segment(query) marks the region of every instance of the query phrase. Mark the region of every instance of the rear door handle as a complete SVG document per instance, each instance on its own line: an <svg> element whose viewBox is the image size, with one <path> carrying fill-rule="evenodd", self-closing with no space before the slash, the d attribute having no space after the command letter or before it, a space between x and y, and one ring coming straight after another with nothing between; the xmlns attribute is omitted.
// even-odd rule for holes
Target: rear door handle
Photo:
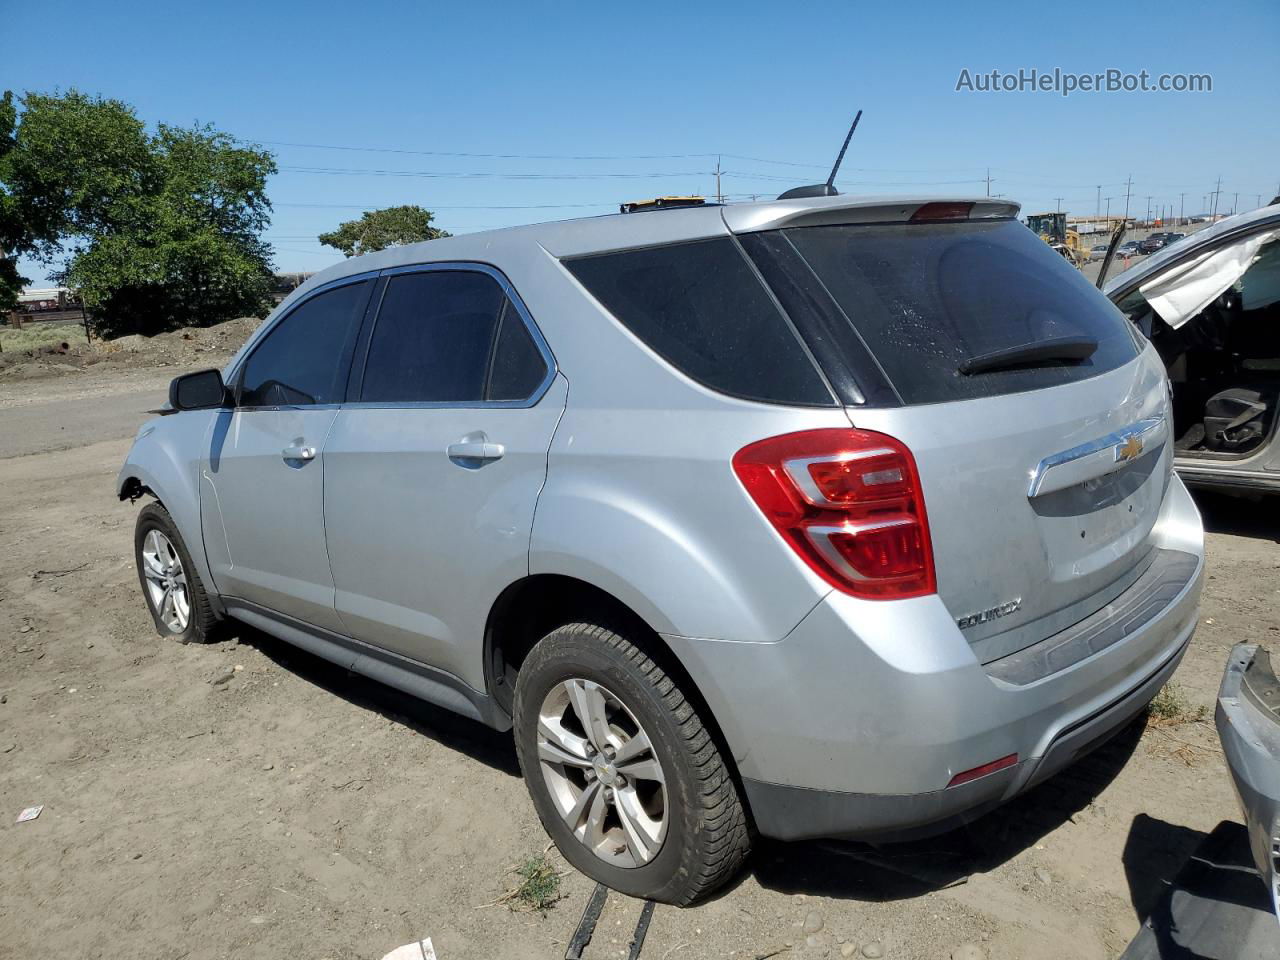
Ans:
<svg viewBox="0 0 1280 960"><path fill-rule="evenodd" d="M486 441L461 441L450 444L446 451L451 460L460 461L494 461L502 458L505 452L503 444Z"/></svg>
<svg viewBox="0 0 1280 960"><path fill-rule="evenodd" d="M301 441L296 441L282 449L282 458L287 461L308 461L313 460L316 456L316 448L304 445Z"/></svg>

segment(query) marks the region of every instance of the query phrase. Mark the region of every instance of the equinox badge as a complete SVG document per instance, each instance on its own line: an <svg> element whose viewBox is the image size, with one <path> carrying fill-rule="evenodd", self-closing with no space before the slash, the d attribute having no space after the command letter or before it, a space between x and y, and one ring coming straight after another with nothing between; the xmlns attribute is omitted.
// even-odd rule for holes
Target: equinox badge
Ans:
<svg viewBox="0 0 1280 960"><path fill-rule="evenodd" d="M960 629L964 629L1012 614L1020 609L1023 598L1019 597L994 607L958 618L956 622Z"/></svg>

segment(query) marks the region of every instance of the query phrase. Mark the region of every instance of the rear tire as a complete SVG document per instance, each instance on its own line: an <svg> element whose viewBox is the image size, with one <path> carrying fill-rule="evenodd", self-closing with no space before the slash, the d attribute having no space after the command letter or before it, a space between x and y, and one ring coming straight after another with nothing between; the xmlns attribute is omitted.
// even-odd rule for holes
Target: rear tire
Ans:
<svg viewBox="0 0 1280 960"><path fill-rule="evenodd" d="M182 643L206 643L214 641L219 622L185 544L169 514L159 502L150 502L140 510L135 528L135 562L143 595L157 631L163 637L170 637Z"/></svg>
<svg viewBox="0 0 1280 960"><path fill-rule="evenodd" d="M709 894L734 876L750 850L750 834L745 809L730 771L702 719L676 683L643 649L615 631L597 624L573 623L558 628L536 643L520 669L515 688L514 719L516 745L523 774L542 824L567 860L585 875L629 895L677 905L686 905Z"/></svg>

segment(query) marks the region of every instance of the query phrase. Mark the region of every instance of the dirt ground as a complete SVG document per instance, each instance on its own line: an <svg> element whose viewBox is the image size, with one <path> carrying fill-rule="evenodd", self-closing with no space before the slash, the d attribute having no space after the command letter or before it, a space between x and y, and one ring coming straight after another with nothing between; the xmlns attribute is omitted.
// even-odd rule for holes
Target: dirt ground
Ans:
<svg viewBox="0 0 1280 960"><path fill-rule="evenodd" d="M561 958L593 885L564 864L563 899L544 916L493 903L513 886L512 865L548 845L519 777L511 739L364 681L252 630L211 647L186 647L156 638L140 596L130 545L136 507L117 503L111 488L142 407L126 409L117 432L53 444L24 436L34 453L0 460L0 958L379 958L401 944L431 936L440 960ZM1228 651L1238 640L1280 645L1280 511L1248 502L1204 498L1210 568L1199 631L1176 677L1181 716L1167 725L1137 723L1076 767L964 830L920 844L878 850L850 843L761 844L739 880L714 900L689 910L658 907L642 954L653 959L857 956L938 960L971 943L973 958L1110 958L1122 952L1154 898L1206 832L1239 814L1212 726L1212 703ZM115 378L67 373L0 384L0 434L20 411L56 411L24 422L35 433L57 429L59 402L93 403L117 388ZM641 904L613 894L586 958L623 957ZM155 370L142 370L124 399L158 388ZM19 810L45 805L35 821L14 823Z"/></svg>
<svg viewBox="0 0 1280 960"><path fill-rule="evenodd" d="M83 373L109 371L117 376L135 374L142 370L169 367L192 369L223 366L261 321L248 316L205 328L185 328L151 337L132 335L110 340L86 341L82 328L74 324L57 324L29 321L20 331L0 326L0 386L10 387L17 383Z"/></svg>

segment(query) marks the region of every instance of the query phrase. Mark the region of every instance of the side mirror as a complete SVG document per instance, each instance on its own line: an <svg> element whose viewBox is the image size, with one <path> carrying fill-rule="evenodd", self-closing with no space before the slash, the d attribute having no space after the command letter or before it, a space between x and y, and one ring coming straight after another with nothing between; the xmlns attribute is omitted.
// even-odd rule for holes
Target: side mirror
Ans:
<svg viewBox="0 0 1280 960"><path fill-rule="evenodd" d="M227 394L219 369L209 369L183 375L175 378L171 381L169 389L169 405L176 411L203 409L223 406L226 402Z"/></svg>

